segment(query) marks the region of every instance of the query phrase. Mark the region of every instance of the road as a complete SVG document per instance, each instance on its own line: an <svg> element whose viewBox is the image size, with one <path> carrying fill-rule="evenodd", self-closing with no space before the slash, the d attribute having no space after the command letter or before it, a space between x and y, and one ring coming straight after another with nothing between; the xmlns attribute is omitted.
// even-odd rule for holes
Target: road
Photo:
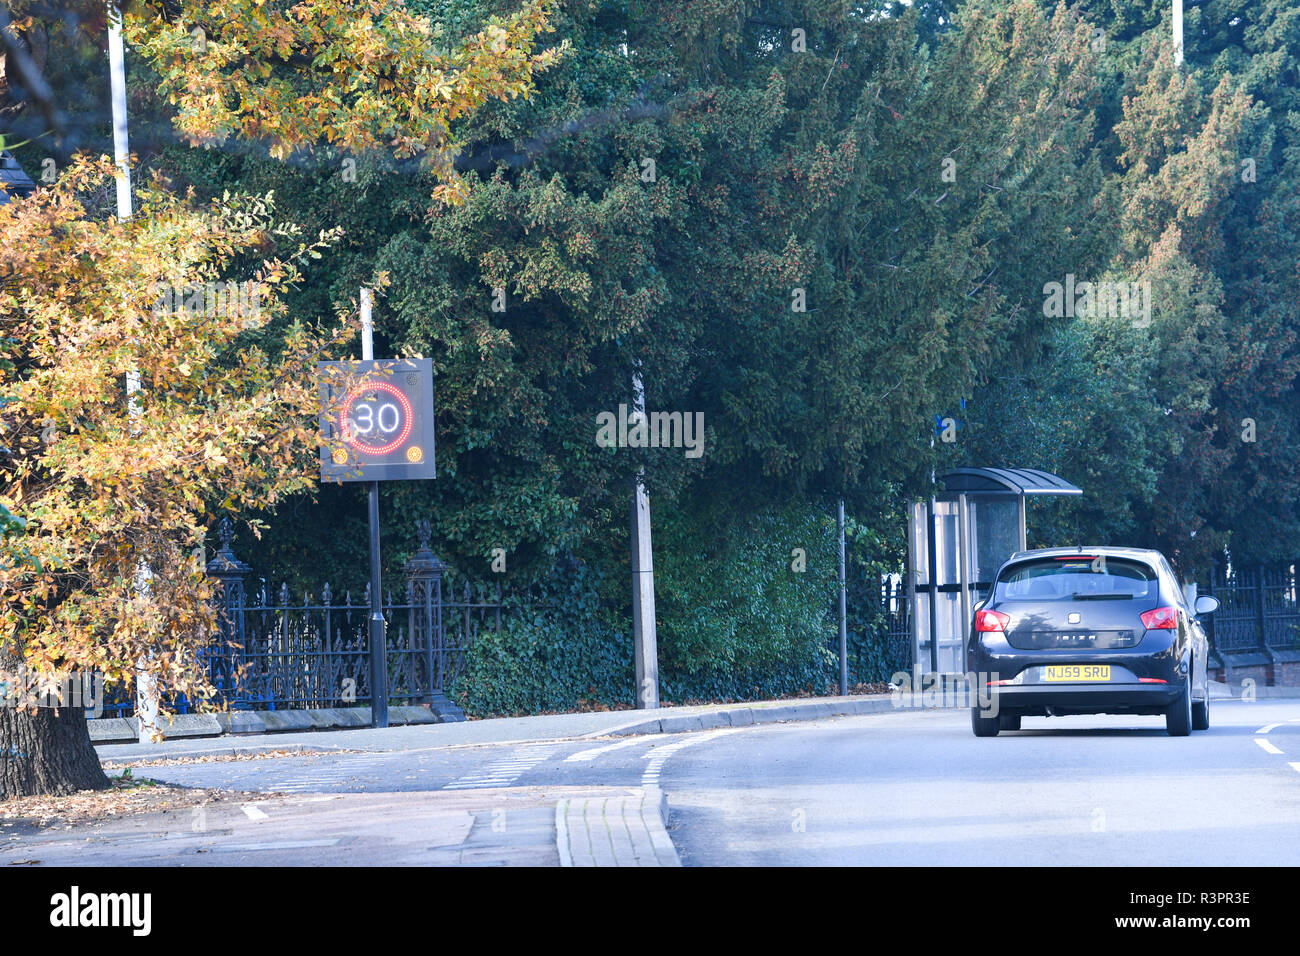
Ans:
<svg viewBox="0 0 1300 956"><path fill-rule="evenodd" d="M1275 865L1300 863L1300 762L1300 708L1295 704L1224 703L1214 706L1212 730L1185 738L1169 738L1160 718L1089 717L1024 719L1024 730L990 739L973 738L966 715L938 712L769 728L761 750L734 738L719 740L708 750L682 752L667 783L673 837L685 864L1014 865ZM1269 753L1254 741L1258 735L1281 753ZM1266 736L1253 732L1276 723Z"/></svg>
<svg viewBox="0 0 1300 956"><path fill-rule="evenodd" d="M555 864L555 803L662 788L666 796L668 833L684 865L1240 865L1293 865L1300 862L1300 700L1215 701L1211 731L1170 739L1160 718L1111 716L1025 719L1023 731L988 739L973 738L965 711L920 710L677 734L450 747L376 753L335 753L224 762L142 767L134 773L177 784L264 792L264 799L214 810L199 829L186 819L140 820L47 841L0 844L0 861L24 855L53 863L186 864L437 863Z"/></svg>

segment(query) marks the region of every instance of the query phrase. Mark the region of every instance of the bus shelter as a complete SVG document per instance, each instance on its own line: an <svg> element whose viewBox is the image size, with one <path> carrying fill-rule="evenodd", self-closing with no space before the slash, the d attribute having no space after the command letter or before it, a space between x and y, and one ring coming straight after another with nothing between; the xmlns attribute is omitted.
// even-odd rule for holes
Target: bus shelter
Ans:
<svg viewBox="0 0 1300 956"><path fill-rule="evenodd" d="M1027 549L1026 498L1031 495L1079 496L1081 489L1048 472L1035 469L969 467L950 470L938 477L936 492L928 501L913 502L909 519L909 579L912 583L912 636L913 668L919 672L957 675L965 672L964 647L975 607L989 591L995 571L1013 553Z"/></svg>

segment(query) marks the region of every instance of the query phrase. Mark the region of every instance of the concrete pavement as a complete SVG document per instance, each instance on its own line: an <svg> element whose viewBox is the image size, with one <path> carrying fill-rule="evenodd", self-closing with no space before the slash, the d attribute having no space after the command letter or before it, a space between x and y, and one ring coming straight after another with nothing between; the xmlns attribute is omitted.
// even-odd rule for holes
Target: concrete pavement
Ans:
<svg viewBox="0 0 1300 956"><path fill-rule="evenodd" d="M489 801L477 794L404 792L267 795L236 804L222 803L43 832L0 841L0 865L175 867L222 866L391 866L510 865L555 866L560 864L554 826L556 799L599 797L599 792L559 790L524 789L494 793Z"/></svg>

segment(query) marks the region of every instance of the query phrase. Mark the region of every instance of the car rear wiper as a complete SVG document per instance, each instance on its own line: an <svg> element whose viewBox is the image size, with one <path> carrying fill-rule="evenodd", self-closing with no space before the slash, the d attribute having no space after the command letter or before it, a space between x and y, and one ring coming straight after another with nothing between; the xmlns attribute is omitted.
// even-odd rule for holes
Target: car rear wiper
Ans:
<svg viewBox="0 0 1300 956"><path fill-rule="evenodd" d="M1076 593L1072 595L1072 600L1132 600L1134 596L1132 594L1120 593L1092 593L1088 594L1080 593Z"/></svg>

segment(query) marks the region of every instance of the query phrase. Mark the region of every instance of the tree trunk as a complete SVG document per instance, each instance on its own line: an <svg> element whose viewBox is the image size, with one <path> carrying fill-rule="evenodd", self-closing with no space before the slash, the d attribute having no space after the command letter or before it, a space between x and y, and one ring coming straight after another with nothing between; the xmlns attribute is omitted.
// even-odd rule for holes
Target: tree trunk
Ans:
<svg viewBox="0 0 1300 956"><path fill-rule="evenodd" d="M90 739L84 710L78 706L54 708L41 706L33 711L0 705L0 800L29 795L67 795L78 791L107 788L109 784ZM12 675L20 672L21 660L8 652L0 654L0 670Z"/></svg>

